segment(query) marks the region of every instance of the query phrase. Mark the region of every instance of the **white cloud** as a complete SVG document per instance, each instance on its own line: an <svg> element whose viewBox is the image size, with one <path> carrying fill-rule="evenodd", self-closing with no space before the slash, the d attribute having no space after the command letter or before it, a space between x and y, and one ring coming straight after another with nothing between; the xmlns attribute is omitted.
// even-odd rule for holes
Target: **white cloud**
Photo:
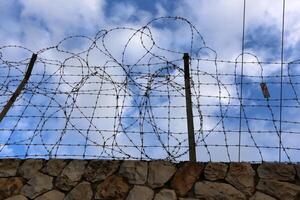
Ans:
<svg viewBox="0 0 300 200"><path fill-rule="evenodd" d="M23 7L21 14L21 17L28 18L33 18L37 20L37 23L42 22L51 32L56 33L62 33L70 29L74 28L93 29L97 28L104 23L104 18L103 7L105 2L101 0L87 0L83 1L79 0L68 0L64 1L56 0L41 1L37 0L30 0L21 2Z"/></svg>

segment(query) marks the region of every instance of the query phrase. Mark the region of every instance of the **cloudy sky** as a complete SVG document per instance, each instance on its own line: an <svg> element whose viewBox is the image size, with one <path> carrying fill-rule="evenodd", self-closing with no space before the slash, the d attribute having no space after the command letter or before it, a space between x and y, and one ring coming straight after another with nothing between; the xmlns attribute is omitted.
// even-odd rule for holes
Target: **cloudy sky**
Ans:
<svg viewBox="0 0 300 200"><path fill-rule="evenodd" d="M44 155L92 158L113 158L156 159L163 158L179 160L188 160L186 127L184 90L176 86L184 84L181 70L183 62L174 60L181 59L184 52L190 53L191 57L192 89L198 160L230 161L238 159L239 150L238 145L240 139L242 147L240 150L241 160L249 161L278 160L280 153L282 161L300 161L297 142L299 138L298 101L298 64L286 64L298 59L300 36L299 10L300 2L296 0L286 0L285 15L283 82L283 101L282 146L279 154L280 84L283 0L247 0L245 16L245 50L242 56L243 16L243 0L218 0L212 1L196 0L176 1L164 0L130 0L126 1L110 0L64 0L12 0L0 2L1 19L0 28L0 46L15 45L25 47L32 51L16 47L5 47L0 49L2 66L1 107L3 107L21 79L32 52L39 52L38 60L26 90L1 124L1 156L25 156ZM262 64L246 62L243 66L244 74L243 98L244 109L240 112L240 76L242 59L247 62L262 62ZM268 100L263 97L260 88L262 82L267 83L271 96ZM163 19L147 24L151 20L165 16L180 16L180 19ZM133 84L125 78L128 72L132 75L141 74L132 80ZM147 98L139 97L147 92L147 85L153 89ZM167 74L174 78L170 81L159 76ZM239 136L240 114L243 118L241 122L242 135ZM143 73L150 73L153 79L142 76ZM185 19L192 23L196 29L192 29ZM144 27L143 34L134 31ZM123 116L122 120L116 120L114 116ZM155 67L146 67L147 62ZM135 109L137 105L144 108ZM62 144L78 145L77 147ZM150 102L153 107L148 109ZM140 117L135 121L134 116ZM223 60L232 62L218 62Z"/></svg>

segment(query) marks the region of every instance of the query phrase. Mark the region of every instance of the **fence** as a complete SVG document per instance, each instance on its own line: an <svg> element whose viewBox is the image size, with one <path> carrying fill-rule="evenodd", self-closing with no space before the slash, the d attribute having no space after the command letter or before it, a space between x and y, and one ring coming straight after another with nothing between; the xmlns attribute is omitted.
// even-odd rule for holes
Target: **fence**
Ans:
<svg viewBox="0 0 300 200"><path fill-rule="evenodd" d="M73 36L64 39L56 45L34 52L22 46L0 46L1 72L0 101L2 120L0 124L0 156L21 158L38 157L48 158L119 159L155 159L182 160L215 161L276 161L295 162L299 161L299 123L297 112L299 105L298 90L299 84L297 70L298 60L286 63L281 56L281 62L260 61L256 55L245 51L243 32L242 53L234 60L219 60L216 51L207 46L202 36L192 23L181 17L162 17L151 21L141 28L129 28L121 27L100 31L92 38L85 36ZM163 48L154 37L155 27L162 24L174 22L187 25L190 35L187 52L183 58L184 52ZM109 48L119 42L123 45L123 49Z"/></svg>

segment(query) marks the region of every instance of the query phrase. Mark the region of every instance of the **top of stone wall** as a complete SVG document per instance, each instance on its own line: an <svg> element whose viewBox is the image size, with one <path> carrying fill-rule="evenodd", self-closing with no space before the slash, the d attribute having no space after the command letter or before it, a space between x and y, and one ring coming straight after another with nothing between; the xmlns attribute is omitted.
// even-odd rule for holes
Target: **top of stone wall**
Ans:
<svg viewBox="0 0 300 200"><path fill-rule="evenodd" d="M300 164L271 163L254 164L248 163L201 163L189 162L173 163L166 161L159 160L151 161L136 161L130 160L126 161L106 160L80 160L58 159L47 160L37 159L28 159L24 160L12 159L2 159L0 162L0 200L5 199L13 200L24 199L35 199L39 200L48 199L69 199L87 200L96 199L117 199L138 200L147 199L152 200L167 199L179 199L184 200L203 199L295 199L300 198Z"/></svg>

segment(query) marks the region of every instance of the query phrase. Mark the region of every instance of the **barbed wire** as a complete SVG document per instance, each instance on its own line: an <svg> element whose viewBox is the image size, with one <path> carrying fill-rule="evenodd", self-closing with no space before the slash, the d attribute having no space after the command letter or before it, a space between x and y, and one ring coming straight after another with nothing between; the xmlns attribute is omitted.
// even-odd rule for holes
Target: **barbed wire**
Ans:
<svg viewBox="0 0 300 200"><path fill-rule="evenodd" d="M300 83L297 79L300 75L293 71L300 64L299 60L288 62L261 61L255 54L243 51L235 60L225 60L219 59L216 51L207 45L199 30L187 19L180 17L160 17L152 20L140 28L117 27L109 30L101 30L92 37L81 35L66 37L55 45L34 52L23 46L12 45L0 47L0 93L0 106L2 110L24 77L26 69L32 54L37 54L37 59L28 83L0 125L0 157L28 158L33 157L51 158L116 159L165 159L175 161L188 159L189 146L188 141L183 62L182 54L188 52L190 56L190 76L193 113L195 128L195 137L198 160L205 161L239 161L237 154L241 155L241 160L257 162L269 160L276 161L278 151L283 152L283 160L287 162L298 162L300 146L293 143L299 134L298 127L300 121L293 115L300 105L297 91ZM156 36L158 27L171 25L177 30L188 30L189 39L181 52L175 46L163 47ZM287 65L287 74L277 75L278 71L271 71L264 65ZM280 99L278 91L281 86L287 91L284 97ZM261 83L270 92L270 96L260 89ZM283 118L279 119L279 109L284 109ZM241 64L245 72L240 73ZM279 123L283 126L283 130L279 130ZM251 65L251 70L246 70Z"/></svg>

